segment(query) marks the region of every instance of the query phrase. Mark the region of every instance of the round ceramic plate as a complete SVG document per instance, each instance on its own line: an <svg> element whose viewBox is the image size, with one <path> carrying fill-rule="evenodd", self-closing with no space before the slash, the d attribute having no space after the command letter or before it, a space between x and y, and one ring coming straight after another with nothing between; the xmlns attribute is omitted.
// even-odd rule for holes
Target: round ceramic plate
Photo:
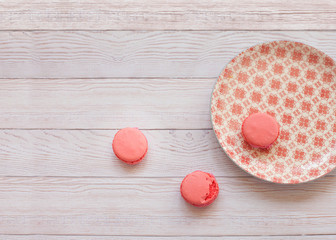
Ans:
<svg viewBox="0 0 336 240"><path fill-rule="evenodd" d="M294 184L313 180L326 174L336 167L336 65L333 59L317 49L301 43L288 41L276 41L251 47L233 59L220 74L214 89L211 102L211 111L213 127L219 142L229 157L240 167L247 172L261 179L277 183ZM244 141L241 131L242 122L246 117L255 112L265 112L275 117L280 125L280 136L270 148L265 150L252 148Z"/></svg>

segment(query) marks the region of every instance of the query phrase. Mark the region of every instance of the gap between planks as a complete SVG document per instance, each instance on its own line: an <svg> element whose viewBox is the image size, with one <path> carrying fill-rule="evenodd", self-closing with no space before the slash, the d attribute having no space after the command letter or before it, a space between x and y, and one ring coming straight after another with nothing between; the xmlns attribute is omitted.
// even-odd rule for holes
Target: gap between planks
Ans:
<svg viewBox="0 0 336 240"><path fill-rule="evenodd" d="M224 29L226 30L218 29L213 29L207 30L209 29L194 30L190 29L182 30L175 29L171 28L173 29L156 29L158 30L146 29L141 30L133 29L129 29L125 30L121 29L120 30L112 29L101 29L97 30L89 29L22 29L18 30L12 29L6 30L8 29L0 29L0 32L66 32L64 33L69 32L69 33L74 32L90 32L94 33L103 32L290 32L301 32L299 31L308 32L335 32L336 30L336 29L274 29L266 30L268 29L262 30L264 29L253 30L246 28L248 29L238 29L240 30L232 29Z"/></svg>
<svg viewBox="0 0 336 240"><path fill-rule="evenodd" d="M300 234L292 235L251 235L247 236L239 235L228 235L216 236L200 235L196 236L190 235L177 235L173 236L155 235L157 236L139 235L135 236L129 235L73 235L69 234L65 235L61 234L43 234L45 235L37 234L9 234L5 235L0 235L0 238L4 240L62 240L66 239L77 240L110 240L111 238L121 240L131 239L144 240L160 239L165 240L165 239L202 240L215 240L219 239L228 240L233 240L240 239L245 240L245 239L249 240L253 239L258 240L270 240L268 239L285 240L289 239L292 240L297 240L301 239L308 240L334 240L336 237L336 235L327 234L323 234L313 235L315 234L305 235Z"/></svg>

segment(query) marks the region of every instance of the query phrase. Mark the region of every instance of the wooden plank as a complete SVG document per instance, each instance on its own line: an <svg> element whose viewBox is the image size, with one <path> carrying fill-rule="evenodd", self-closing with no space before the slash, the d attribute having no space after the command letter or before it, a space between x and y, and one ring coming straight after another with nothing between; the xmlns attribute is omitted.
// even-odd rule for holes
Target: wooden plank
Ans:
<svg viewBox="0 0 336 240"><path fill-rule="evenodd" d="M215 83L216 79L92 79L11 79L0 81L0 128L17 128L34 129L39 128L84 129L117 129L129 126L134 126L144 129L188 129L211 128L210 115L210 101L212 89Z"/></svg>
<svg viewBox="0 0 336 240"><path fill-rule="evenodd" d="M23 130L1 130L0 135L0 176L64 176L85 177L89 176L100 177L183 177L188 173L195 170L211 171L215 176L232 177L240 176L245 177L249 175L236 166L227 156L218 143L212 130L143 130L149 142L149 151L143 162L136 166L128 166L114 156L111 146L112 140L116 130ZM327 176L335 176L335 171Z"/></svg>
<svg viewBox="0 0 336 240"><path fill-rule="evenodd" d="M312 183L293 186L274 185L249 178L218 178L221 191L217 200L207 208L200 209L187 205L181 197L179 192L180 178L135 178L131 179L107 178L34 178L16 177L10 178L2 177L0 181L0 204L1 208L0 229L0 234L71 234L115 235L170 236L189 235L210 236L233 235L289 235L312 234L335 234L336 214L336 206L332 203L336 196L336 177L323 178Z"/></svg>
<svg viewBox="0 0 336 240"><path fill-rule="evenodd" d="M112 240L110 239L119 240L126 240L130 239L143 240L173 240L171 239L178 240L238 240L236 239L243 240L334 240L336 237L335 235L319 235L309 236L305 235L301 236L217 236L213 237L199 236L119 236L121 235L115 236L83 236L85 235L77 236L72 235L70 236L64 235L60 236L46 235L0 235L1 240Z"/></svg>
<svg viewBox="0 0 336 240"><path fill-rule="evenodd" d="M201 170L211 172L217 177L245 177L250 176L234 164L226 155L218 143L212 130L167 130L143 131L149 142L149 151L143 162L135 166L126 165L114 156L111 146L112 140L116 130L41 130L1 130L0 135L0 176L38 176L109 177L131 178L136 177L176 177L183 178L186 174L195 170ZM327 176L335 176L335 171Z"/></svg>
<svg viewBox="0 0 336 240"><path fill-rule="evenodd" d="M284 39L298 41L314 46L327 53L332 57L336 59L336 46L333 42L336 38L336 32L307 32L303 31L275 32L226 32L216 31L212 32L176 31L155 32L121 31L75 32L69 31L23 32L19 31L11 32L5 31L0 33L0 78L135 78L147 77L174 78L216 78L227 63L234 57L242 51L253 45L268 41Z"/></svg>
<svg viewBox="0 0 336 240"><path fill-rule="evenodd" d="M108 177L184 177L187 173L199 169L211 172L217 176L246 176L248 175L233 164L221 149L212 130L179 130L143 131L149 142L149 151L143 162L136 166L128 166L114 156L111 145L115 131L99 130L66 131L58 130L1 130L0 135L0 176L72 176L81 177L85 176Z"/></svg>
<svg viewBox="0 0 336 240"><path fill-rule="evenodd" d="M19 0L14 0L0 4L0 25L2 30L51 29L62 30L66 29L127 30L225 30L283 30L336 29L335 2L330 0L312 1L298 0L294 2L290 1L285 2L273 0L257 1L244 0L240 1L230 0L224 2L219 0L173 0L168 2L164 0L147 1L143 0L139 1L135 0L113 2L106 0L76 0L72 1L58 0L54 1L42 0L23 1Z"/></svg>

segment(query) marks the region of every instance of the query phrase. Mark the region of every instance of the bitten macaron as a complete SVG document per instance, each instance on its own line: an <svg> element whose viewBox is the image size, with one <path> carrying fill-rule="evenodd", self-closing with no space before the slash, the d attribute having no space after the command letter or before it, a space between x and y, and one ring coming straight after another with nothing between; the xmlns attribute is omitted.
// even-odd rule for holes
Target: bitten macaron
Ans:
<svg viewBox="0 0 336 240"><path fill-rule="evenodd" d="M147 152L148 148L148 142L144 134L137 128L132 128L128 127L120 130L115 134L112 145L113 150L116 156L121 160L128 164L133 165L139 163L145 156Z"/></svg>
<svg viewBox="0 0 336 240"><path fill-rule="evenodd" d="M218 184L215 178L212 174L198 170L191 173L186 176L183 180L180 186L180 191L182 196L186 202L197 207L202 207L210 205L218 196L219 190Z"/></svg>
<svg viewBox="0 0 336 240"><path fill-rule="evenodd" d="M255 113L247 117L244 121L242 125L242 130L243 136L247 143L254 147L259 148L268 148L275 142L279 135L280 130L280 126L274 118L268 114L258 112L260 113Z"/></svg>

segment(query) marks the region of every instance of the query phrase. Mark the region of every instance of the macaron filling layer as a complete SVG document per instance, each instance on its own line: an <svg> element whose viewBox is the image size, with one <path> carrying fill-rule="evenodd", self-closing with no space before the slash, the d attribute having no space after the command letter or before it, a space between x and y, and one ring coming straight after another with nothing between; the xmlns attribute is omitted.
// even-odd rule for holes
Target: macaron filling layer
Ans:
<svg viewBox="0 0 336 240"><path fill-rule="evenodd" d="M119 159L123 161L128 164L133 165L137 164L137 163L141 162L146 155L147 153L147 148L146 151L142 157L140 157L140 159L133 161L128 161L121 159L123 158L117 155L119 154L115 153L115 154L118 158Z"/></svg>

